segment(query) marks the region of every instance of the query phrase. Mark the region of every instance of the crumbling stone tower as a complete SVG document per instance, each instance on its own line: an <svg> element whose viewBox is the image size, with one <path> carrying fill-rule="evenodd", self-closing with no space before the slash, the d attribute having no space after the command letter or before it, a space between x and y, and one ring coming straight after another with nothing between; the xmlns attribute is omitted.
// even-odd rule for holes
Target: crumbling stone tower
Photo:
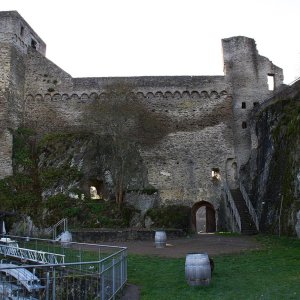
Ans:
<svg viewBox="0 0 300 300"><path fill-rule="evenodd" d="M273 91L279 88L283 83L283 73L282 69L276 66L267 58L259 55L254 40L243 36L239 36L221 40L222 44L224 57L224 68L225 78L232 88L232 105L234 114L233 121L234 140L235 150L239 166L244 165L248 161L251 149L251 141L249 127L247 121L249 114L253 107L260 104L266 99L272 95Z"/></svg>
<svg viewBox="0 0 300 300"><path fill-rule="evenodd" d="M242 227L238 211L232 199L231 191L243 192L242 198L248 198L240 184L239 169L248 162L255 138L255 133L251 133L248 122L248 118L253 106L260 104L276 90L282 86L283 76L282 70L276 66L268 59L259 55L253 39L240 36L222 40L225 76L149 76L117 78L73 78L45 57L46 45L42 40L17 12L0 12L0 179L12 174L12 132L22 124L29 125L34 124L41 134L51 131L80 128L84 121L85 105L96 98L104 97L106 86L120 81L131 86L137 98L145 104L151 112L158 113L165 121L172 120L174 130L153 147L141 149L140 154L147 167L148 182L158 190L161 203L167 205L176 203L191 206L193 226L196 227L197 212L202 208L207 220L207 228L213 231L222 223L231 228L238 226L240 232ZM272 87L268 86L268 78L271 79Z"/></svg>
<svg viewBox="0 0 300 300"><path fill-rule="evenodd" d="M38 36L34 31L20 15L16 12L0 12L0 101L0 179L12 174L12 131L18 127L22 119L24 104L24 91L26 76L25 60L29 49L33 48L45 56L46 45Z"/></svg>

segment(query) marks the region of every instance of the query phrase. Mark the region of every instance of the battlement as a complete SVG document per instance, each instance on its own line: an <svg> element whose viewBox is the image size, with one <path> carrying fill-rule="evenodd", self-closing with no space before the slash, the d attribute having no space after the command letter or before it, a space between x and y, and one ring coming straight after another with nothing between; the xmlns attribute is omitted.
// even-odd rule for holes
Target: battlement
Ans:
<svg viewBox="0 0 300 300"><path fill-rule="evenodd" d="M20 15L17 11L5 11L0 13L0 43L12 43L23 52L27 52L28 47L35 49L43 55L45 55L46 51L46 45L43 41Z"/></svg>

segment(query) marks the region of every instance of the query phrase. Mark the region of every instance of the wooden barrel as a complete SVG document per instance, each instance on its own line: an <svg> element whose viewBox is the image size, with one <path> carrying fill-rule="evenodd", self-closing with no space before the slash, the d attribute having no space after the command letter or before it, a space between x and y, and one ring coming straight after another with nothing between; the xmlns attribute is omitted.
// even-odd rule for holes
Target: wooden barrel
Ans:
<svg viewBox="0 0 300 300"><path fill-rule="evenodd" d="M187 254L185 264L185 273L186 279L189 285L192 286L206 286L210 284L211 278L211 270L210 261L208 256L206 253L202 254L198 253L190 253L192 254Z"/></svg>
<svg viewBox="0 0 300 300"><path fill-rule="evenodd" d="M70 243L71 241L72 243L72 234L68 231L66 231L62 233L61 236L61 246L64 247L69 247Z"/></svg>
<svg viewBox="0 0 300 300"><path fill-rule="evenodd" d="M156 248L164 248L166 245L166 232L164 231L156 231L155 234L155 244Z"/></svg>

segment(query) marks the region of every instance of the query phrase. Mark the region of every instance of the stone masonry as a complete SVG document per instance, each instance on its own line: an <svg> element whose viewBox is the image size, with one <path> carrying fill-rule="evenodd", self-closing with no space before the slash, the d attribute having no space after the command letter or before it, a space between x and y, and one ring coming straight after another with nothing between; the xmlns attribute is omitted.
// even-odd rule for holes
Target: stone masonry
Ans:
<svg viewBox="0 0 300 300"><path fill-rule="evenodd" d="M224 62L224 76L174 76L110 78L73 78L45 57L46 45L20 15L16 11L0 12L0 179L12 174L12 132L22 124L29 124L38 128L42 132L56 131L65 128L77 129L84 123L84 106L97 97L105 97L104 90L107 85L118 82L131 85L136 95L152 112L156 112L172 121L174 130L160 141L155 147L141 149L141 155L147 167L148 173L148 180L159 192L161 204L182 204L191 206L202 201L212 204L216 211L220 207L222 183L226 182L231 187L237 186L239 170L248 161L251 149L251 136L247 118L253 106L261 103L275 92L268 87L268 76L274 82L274 91L283 85L283 72L268 59L259 55L253 39L241 36L222 39ZM212 172L216 172L218 178L212 178Z"/></svg>

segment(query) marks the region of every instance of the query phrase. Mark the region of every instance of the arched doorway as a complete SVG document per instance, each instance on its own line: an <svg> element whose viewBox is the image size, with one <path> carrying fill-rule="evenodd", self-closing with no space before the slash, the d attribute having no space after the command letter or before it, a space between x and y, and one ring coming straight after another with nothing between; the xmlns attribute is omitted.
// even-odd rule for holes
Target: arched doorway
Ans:
<svg viewBox="0 0 300 300"><path fill-rule="evenodd" d="M194 204L192 208L192 227L197 233L204 232L215 232L216 230L216 225L215 210L212 204L208 202L204 201L200 201L200 202Z"/></svg>

